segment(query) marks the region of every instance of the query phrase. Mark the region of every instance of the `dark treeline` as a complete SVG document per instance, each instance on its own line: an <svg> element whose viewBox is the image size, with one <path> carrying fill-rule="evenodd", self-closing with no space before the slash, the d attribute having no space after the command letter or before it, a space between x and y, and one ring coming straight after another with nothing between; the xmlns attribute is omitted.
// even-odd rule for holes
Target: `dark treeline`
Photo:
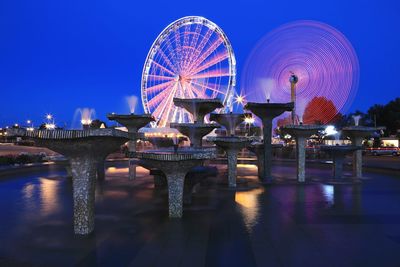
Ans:
<svg viewBox="0 0 400 267"><path fill-rule="evenodd" d="M376 104L372 106L368 109L366 113L358 110L353 113L337 116L339 117L335 124L339 128L349 125L354 125L354 121L353 116L357 115L361 115L360 125L369 126L386 127L385 135L399 135L398 131L400 128L400 97L398 97L388 103L384 105Z"/></svg>

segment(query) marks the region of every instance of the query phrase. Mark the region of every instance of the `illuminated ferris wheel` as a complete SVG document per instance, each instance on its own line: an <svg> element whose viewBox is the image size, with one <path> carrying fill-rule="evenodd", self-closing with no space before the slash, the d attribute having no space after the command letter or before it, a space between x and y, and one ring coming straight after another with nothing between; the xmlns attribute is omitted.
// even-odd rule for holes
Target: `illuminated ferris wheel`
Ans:
<svg viewBox="0 0 400 267"><path fill-rule="evenodd" d="M153 44L147 56L142 73L141 90L143 106L146 113L150 113L156 118L158 127L165 127L171 122L192 122L191 115L181 108L174 106L173 98L219 98L227 109L231 108L236 80L236 62L230 42L222 30L217 25L205 18L196 16L191 16L179 19L169 25L162 31Z"/></svg>

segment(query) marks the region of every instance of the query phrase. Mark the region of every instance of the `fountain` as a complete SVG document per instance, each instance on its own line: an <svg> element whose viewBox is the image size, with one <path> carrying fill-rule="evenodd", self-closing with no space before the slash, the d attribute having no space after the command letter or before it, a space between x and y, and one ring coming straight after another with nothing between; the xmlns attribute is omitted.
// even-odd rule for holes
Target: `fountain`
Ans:
<svg viewBox="0 0 400 267"><path fill-rule="evenodd" d="M77 128L81 129L81 127L85 130L89 129L93 119L94 118L96 114L94 109L88 108L79 108L75 110L74 116L71 129L77 129ZM78 117L79 119L79 125L77 125Z"/></svg>
<svg viewBox="0 0 400 267"><path fill-rule="evenodd" d="M134 153L136 150L136 144L138 137L138 130L146 125L152 121L156 120L149 114L136 115L136 114L119 115L115 114L108 114L107 117L110 120L114 120L126 127L128 131L128 135L130 140L128 144L128 149L130 153ZM129 164L129 179L134 179L136 176L136 168L135 161L130 155Z"/></svg>
<svg viewBox="0 0 400 267"><path fill-rule="evenodd" d="M137 107L138 98L134 95L130 96L125 97L126 101L128 105L130 114L134 114L135 113L136 105Z"/></svg>
<svg viewBox="0 0 400 267"><path fill-rule="evenodd" d="M246 117L250 116L249 112L244 114L242 113L235 113L229 112L231 113L219 113L221 114L215 113L211 113L209 117L210 121L214 121L221 125L225 127L227 136L231 136L235 135L235 130L237 126L243 122Z"/></svg>
<svg viewBox="0 0 400 267"><path fill-rule="evenodd" d="M260 142L253 142L248 148L249 150L257 156L257 160L258 174L259 179L262 180L264 173L264 160L265 154L264 147L264 143ZM271 144L271 146L272 150L281 148L284 146L281 144Z"/></svg>
<svg viewBox="0 0 400 267"><path fill-rule="evenodd" d="M364 139L365 138L372 135L377 129L373 127L369 127L361 126L359 124L360 116L353 116L354 122L355 122L355 126L344 127L342 130L342 134L351 138L352 144L354 146L362 146L362 143ZM362 178L362 150L355 150L353 156L353 176L356 178Z"/></svg>
<svg viewBox="0 0 400 267"><path fill-rule="evenodd" d="M223 106L220 100L216 98L214 99L187 98L183 99L184 98L174 98L173 101L175 106L183 108L187 110L193 117L194 124L195 123L204 123L204 117L209 113L210 113L216 109L220 108L224 107Z"/></svg>
<svg viewBox="0 0 400 267"><path fill-rule="evenodd" d="M91 233L94 229L94 218L96 171L99 163L103 161L107 155L119 149L120 146L128 140L128 133L113 129L66 130L40 130L26 131L22 129L10 129L10 134L16 136L22 136L34 140L36 145L46 147L67 157L70 163L72 173L73 183L74 215L74 230L75 234L84 235Z"/></svg>
<svg viewBox="0 0 400 267"><path fill-rule="evenodd" d="M295 137L296 141L296 152L297 172L297 176L298 182L305 182L305 154L306 140L312 135L316 134L325 128L321 125L308 125L301 124L297 125L287 125L281 128L285 132Z"/></svg>
<svg viewBox="0 0 400 267"><path fill-rule="evenodd" d="M252 112L262 120L263 128L264 151L263 164L264 167L263 172L261 179L263 183L270 183L272 180L271 170L272 160L272 146L271 142L272 138L272 120L286 111L291 111L294 107L294 102L284 103L270 103L267 99L267 103L260 103L248 102L244 108Z"/></svg>
<svg viewBox="0 0 400 267"><path fill-rule="evenodd" d="M210 114L210 120L215 121L222 125L226 128L227 134L226 136L221 136L209 137L208 140L213 142L219 147L226 151L228 162L228 183L229 187L236 188L237 166L237 158L239 151L248 146L251 142L249 138L245 137L234 136L236 127L241 123L242 123L246 115L247 114L238 114L229 113L225 114Z"/></svg>
<svg viewBox="0 0 400 267"><path fill-rule="evenodd" d="M140 152L136 152L135 156L140 159L138 164L146 168L161 170L165 175L167 179L168 187L169 211L169 218L178 218L182 217L183 209L182 205L183 203L183 199L184 183L185 177L189 170L197 166L203 165L204 160L212 159L216 157L216 152L214 148L181 148L175 151L173 149L151 150Z"/></svg>
<svg viewBox="0 0 400 267"><path fill-rule="evenodd" d="M218 108L224 107L219 99L188 99L174 98L174 104L179 107L185 108L193 117L194 123L170 123L170 127L177 129L181 133L186 136L190 139L191 146L198 148L202 146L202 138L220 125L216 124L208 124L204 123L204 119L205 115L209 113Z"/></svg>
<svg viewBox="0 0 400 267"><path fill-rule="evenodd" d="M332 156L333 160L333 175L334 179L339 179L343 178L343 167L344 161L346 154L352 153L356 151L361 150L361 146L336 145L332 146L326 145L320 147L320 150L323 151L327 152Z"/></svg>

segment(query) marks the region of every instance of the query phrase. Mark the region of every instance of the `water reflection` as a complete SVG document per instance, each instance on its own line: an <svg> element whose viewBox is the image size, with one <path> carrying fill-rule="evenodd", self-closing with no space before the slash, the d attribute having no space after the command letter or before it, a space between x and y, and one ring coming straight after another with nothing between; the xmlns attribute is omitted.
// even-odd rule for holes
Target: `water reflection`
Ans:
<svg viewBox="0 0 400 267"><path fill-rule="evenodd" d="M119 174L126 173L128 172L128 168L120 168L114 167L111 167L107 168L106 172L109 174Z"/></svg>
<svg viewBox="0 0 400 267"><path fill-rule="evenodd" d="M32 198L34 193L35 187L35 185L31 183L27 183L23 188L22 190L23 196L24 198L28 200Z"/></svg>
<svg viewBox="0 0 400 267"><path fill-rule="evenodd" d="M40 184L39 183L39 188L41 200L41 205L40 203L42 215L46 216L47 215L53 213L59 209L60 205L58 197L58 189L60 181L56 180L49 179L43 178L39 178Z"/></svg>
<svg viewBox="0 0 400 267"><path fill-rule="evenodd" d="M354 213L360 213L362 206L361 191L362 185L344 185L339 184L337 185L321 185L323 197L325 201L328 205L328 207L339 209L348 210Z"/></svg>
<svg viewBox="0 0 400 267"><path fill-rule="evenodd" d="M36 181L28 183L23 187L21 191L23 198L23 209L25 210L23 214L25 219L30 219L35 217L38 215L43 216L47 216L52 214L60 209L59 190L60 180L56 179L48 178L43 178L41 177ZM38 210L40 211L38 214Z"/></svg>
<svg viewBox="0 0 400 267"><path fill-rule="evenodd" d="M322 190L323 196L325 200L329 206L333 206L334 204L334 194L335 188L334 190L334 185L324 185L326 184L322 185Z"/></svg>
<svg viewBox="0 0 400 267"><path fill-rule="evenodd" d="M259 214L259 210L260 210L258 198L260 194L264 192L264 188L258 188L250 191L240 192L236 192L235 195L235 202L239 204L241 213L242 213L245 225L248 231L251 232L254 225L257 221Z"/></svg>

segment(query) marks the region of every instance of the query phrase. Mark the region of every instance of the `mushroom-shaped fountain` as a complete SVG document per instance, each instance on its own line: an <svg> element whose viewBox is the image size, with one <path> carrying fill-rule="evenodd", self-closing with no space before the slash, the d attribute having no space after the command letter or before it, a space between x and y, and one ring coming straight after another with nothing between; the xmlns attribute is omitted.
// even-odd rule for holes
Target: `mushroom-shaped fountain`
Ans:
<svg viewBox="0 0 400 267"><path fill-rule="evenodd" d="M216 124L208 124L204 123L204 119L205 115L209 113L218 108L224 107L219 99L200 99L194 98L188 99L174 98L174 104L179 107L185 108L193 117L194 123L170 123L170 127L177 129L181 133L186 136L190 139L191 146L196 147L202 147L202 138L220 125Z"/></svg>
<svg viewBox="0 0 400 267"><path fill-rule="evenodd" d="M342 134L351 138L352 144L354 146L362 146L362 143L365 138L371 136L377 129L373 127L368 127L356 125L357 126L353 126L345 127L342 130ZM362 176L362 150L355 150L353 156L353 176L356 178L361 178Z"/></svg>
<svg viewBox="0 0 400 267"><path fill-rule="evenodd" d="M112 113L107 115L108 119L116 121L120 124L127 128L130 141L128 143L128 150L130 154L136 151L136 144L138 137L138 133L139 129L145 126L149 123L156 120L149 114L143 114L139 115L135 114L131 114L121 115ZM134 179L136 176L136 167L134 159L130 156L129 163L129 179Z"/></svg>
<svg viewBox="0 0 400 267"><path fill-rule="evenodd" d="M272 180L271 170L272 164L272 120L276 117L287 111L291 111L294 107L294 102L284 103L260 103L248 102L244 107L245 109L250 111L262 120L263 128L264 155L263 159L264 163L263 164L264 168L262 177L261 178L263 183L270 183Z"/></svg>
<svg viewBox="0 0 400 267"><path fill-rule="evenodd" d="M252 114L247 113L243 114L244 113L235 113L229 112L231 113L211 113L209 117L210 121L214 121L221 125L225 127L227 136L231 136L235 135L235 129L236 129L238 125L242 123L246 117L250 116Z"/></svg>
<svg viewBox="0 0 400 267"><path fill-rule="evenodd" d="M173 100L175 106L180 107L186 109L191 115L192 113L194 123L204 123L204 117L209 113L210 113L216 109L221 108L224 106L218 98L212 99L189 98L174 98Z"/></svg>
<svg viewBox="0 0 400 267"><path fill-rule="evenodd" d="M288 125L281 127L283 131L295 137L296 141L296 152L297 172L297 176L298 182L305 182L305 160L306 152L305 154L306 141L309 137L323 130L325 128L321 125L309 125L302 124L298 125Z"/></svg>
<svg viewBox="0 0 400 267"><path fill-rule="evenodd" d="M234 136L236 127L244 121L246 114L241 114L228 113L224 114L210 114L210 120L215 121L224 126L226 130L227 136L221 136L209 137L208 140L213 142L219 147L226 151L228 162L228 183L229 187L236 187L237 167L237 160L238 152L242 149L246 147L250 144L249 138L243 137Z"/></svg>
<svg viewBox="0 0 400 267"><path fill-rule="evenodd" d="M154 168L162 171L166 175L168 186L169 210L169 218L178 218L182 217L183 210L182 206L183 198L184 180L188 171L194 167L202 165L205 160L211 159L216 157L216 152L215 148L180 148L177 152L172 149L166 150L151 150L140 152L136 152L136 157L140 159L139 164L146 168Z"/></svg>
<svg viewBox="0 0 400 267"><path fill-rule="evenodd" d="M345 156L350 153L352 153L356 151L361 150L362 146L336 145L332 146L326 145L322 145L324 146L320 146L320 150L328 153L332 156L333 160L333 175L334 179L338 179L343 178L343 167Z"/></svg>
<svg viewBox="0 0 400 267"><path fill-rule="evenodd" d="M212 141L219 147L226 151L228 162L228 183L229 187L234 188L236 187L237 167L237 159L239 151L246 147L251 143L251 139L247 137L239 136L214 136L208 138L208 141Z"/></svg>
<svg viewBox="0 0 400 267"><path fill-rule="evenodd" d="M94 217L96 173L97 167L102 160L103 162L107 155L119 149L122 144L129 140L126 132L113 129L66 130L43 130L25 131L17 128L18 132L10 132L10 134L17 136L24 136L35 141L35 145L46 147L67 157L70 163L73 181L74 219L74 230L75 234L86 235L90 233L94 230Z"/></svg>

